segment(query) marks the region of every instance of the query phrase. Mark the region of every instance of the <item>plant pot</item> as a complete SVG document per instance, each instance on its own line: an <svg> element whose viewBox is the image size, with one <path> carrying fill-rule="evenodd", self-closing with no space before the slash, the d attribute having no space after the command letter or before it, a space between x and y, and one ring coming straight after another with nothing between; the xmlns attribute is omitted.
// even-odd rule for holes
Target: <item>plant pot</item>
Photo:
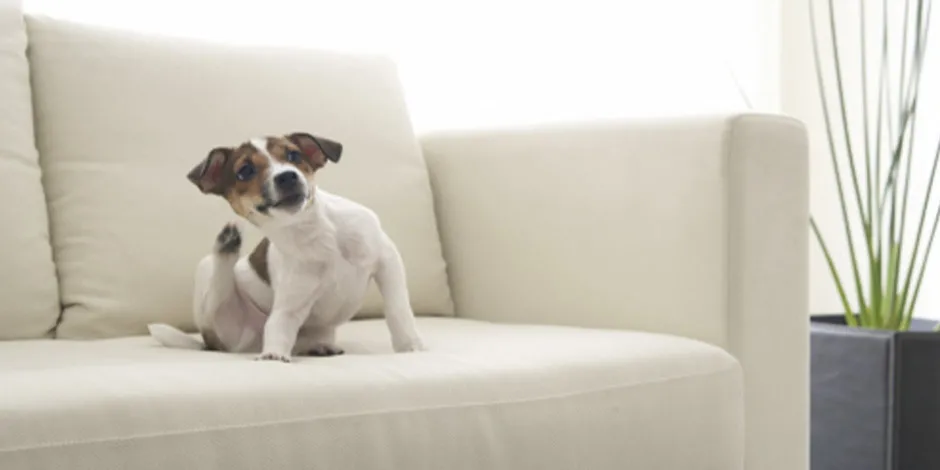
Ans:
<svg viewBox="0 0 940 470"><path fill-rule="evenodd" d="M900 332L846 327L843 315L817 315L811 317L811 470L940 470L940 334L932 331L937 322L915 319L909 332Z"/></svg>

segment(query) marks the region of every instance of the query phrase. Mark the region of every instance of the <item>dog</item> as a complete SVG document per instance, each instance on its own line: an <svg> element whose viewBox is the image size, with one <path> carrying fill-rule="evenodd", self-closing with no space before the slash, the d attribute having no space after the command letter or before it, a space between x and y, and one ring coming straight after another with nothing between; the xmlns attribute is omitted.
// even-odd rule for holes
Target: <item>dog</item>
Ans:
<svg viewBox="0 0 940 470"><path fill-rule="evenodd" d="M337 328L348 321L360 310L370 282L375 282L383 298L385 318L394 352L424 351L409 298L404 265L398 249L382 227L378 215L363 205L318 188L314 176L328 164L338 164L344 147L334 140L298 131L287 135L254 138L233 147L215 147L186 176L204 194L223 197L238 216L258 228L265 237L247 255L241 256L242 235L235 222L225 225L216 237L212 251L197 264L194 294L194 319L202 341L162 322L148 325L151 336L166 347L256 354L257 360L290 362L295 355L332 356L344 353L335 341Z"/></svg>

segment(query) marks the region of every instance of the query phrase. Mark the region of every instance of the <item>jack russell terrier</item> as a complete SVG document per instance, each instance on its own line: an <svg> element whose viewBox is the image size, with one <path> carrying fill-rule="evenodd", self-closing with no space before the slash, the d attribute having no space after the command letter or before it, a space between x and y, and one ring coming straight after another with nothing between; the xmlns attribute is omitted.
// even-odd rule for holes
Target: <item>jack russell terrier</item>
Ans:
<svg viewBox="0 0 940 470"><path fill-rule="evenodd" d="M376 214L362 205L316 188L315 173L329 162L338 163L342 152L341 143L306 133L294 133L286 136L256 138L235 147L215 147L187 176L203 193L224 197L236 213L261 230L265 237L250 254L240 258L242 237L235 224L227 224L218 235L212 252L197 264L194 297L194 319L203 342L167 324L149 324L150 335L167 347L259 354L256 359L290 362L293 355L331 356L344 353L335 343L335 330L359 312L370 281L374 279L383 298L386 322L394 351L405 352L424 350L409 299L404 266L395 244L383 230Z"/></svg>

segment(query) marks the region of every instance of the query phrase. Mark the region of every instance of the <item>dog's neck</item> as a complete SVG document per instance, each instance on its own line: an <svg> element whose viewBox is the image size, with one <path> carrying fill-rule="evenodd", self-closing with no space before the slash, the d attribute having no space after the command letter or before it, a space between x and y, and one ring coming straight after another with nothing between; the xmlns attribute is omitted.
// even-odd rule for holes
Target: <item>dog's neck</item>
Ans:
<svg viewBox="0 0 940 470"><path fill-rule="evenodd" d="M333 226L325 215L321 194L315 189L313 195L304 208L295 214L268 222L260 227L261 231L277 249L285 253L290 253L296 256L300 256L311 251L309 247L321 240L326 236L331 236L335 231Z"/></svg>

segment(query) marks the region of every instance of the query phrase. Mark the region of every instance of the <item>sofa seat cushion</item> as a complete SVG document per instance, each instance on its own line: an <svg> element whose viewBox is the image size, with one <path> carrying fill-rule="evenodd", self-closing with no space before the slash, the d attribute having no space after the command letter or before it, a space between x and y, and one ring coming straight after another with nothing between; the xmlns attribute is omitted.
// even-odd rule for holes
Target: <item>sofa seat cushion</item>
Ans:
<svg viewBox="0 0 940 470"><path fill-rule="evenodd" d="M242 469L314 468L343 469L566 469L661 468L740 469L743 449L741 371L736 361L722 350L690 339L636 332L496 324L453 318L419 318L429 352L392 355L382 320L359 320L341 329L339 341L348 354L329 358L301 358L292 364L252 361L250 356L162 348L147 336L93 341L40 340L0 343L0 423L0 468L10 470L27 468Z"/></svg>

